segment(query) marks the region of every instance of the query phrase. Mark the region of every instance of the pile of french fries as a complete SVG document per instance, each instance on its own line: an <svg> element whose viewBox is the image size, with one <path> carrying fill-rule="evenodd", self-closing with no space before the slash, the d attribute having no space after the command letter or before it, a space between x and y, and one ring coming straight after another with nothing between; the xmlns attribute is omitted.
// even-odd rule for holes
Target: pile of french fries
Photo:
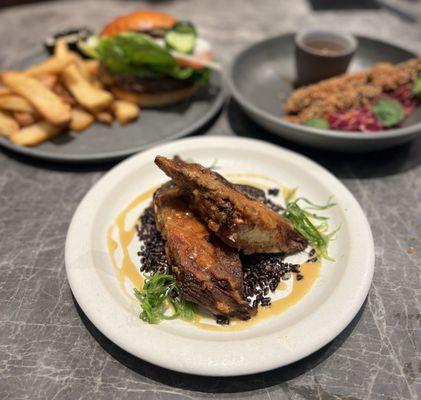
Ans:
<svg viewBox="0 0 421 400"><path fill-rule="evenodd" d="M54 55L43 62L20 72L14 71L6 71L0 74L0 135L7 137L15 144L25 146L35 146L68 130L74 131L79 133L84 131L96 121L111 125L115 118L122 126L138 118L140 110L136 104L128 101L115 99L112 93L106 90L98 77L99 63L95 60L83 60L78 53L70 51L65 41L58 41L55 50Z"/></svg>

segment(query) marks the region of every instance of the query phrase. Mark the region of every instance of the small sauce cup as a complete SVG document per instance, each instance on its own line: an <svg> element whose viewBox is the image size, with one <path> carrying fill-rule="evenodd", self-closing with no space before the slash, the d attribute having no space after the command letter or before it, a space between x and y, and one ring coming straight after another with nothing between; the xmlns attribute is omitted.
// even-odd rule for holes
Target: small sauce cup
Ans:
<svg viewBox="0 0 421 400"><path fill-rule="evenodd" d="M354 36L346 33L319 29L321 30L317 30L305 31L297 34L295 38L295 50L297 77L296 82L297 85L307 85L340 74L345 73L352 58L357 48L358 43Z"/></svg>

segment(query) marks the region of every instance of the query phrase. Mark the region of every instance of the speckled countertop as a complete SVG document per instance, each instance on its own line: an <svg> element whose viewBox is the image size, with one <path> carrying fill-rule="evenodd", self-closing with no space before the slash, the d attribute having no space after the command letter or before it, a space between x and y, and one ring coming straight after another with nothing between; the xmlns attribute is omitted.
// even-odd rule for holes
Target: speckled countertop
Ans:
<svg viewBox="0 0 421 400"><path fill-rule="evenodd" d="M246 399L343 400L372 399L417 399L421 397L421 288L420 269L421 241L421 138L408 145L372 155L338 155L296 147L271 136L249 121L232 101L228 101L224 110L206 133L259 137L308 155L337 175L357 198L367 215L372 228L376 247L376 264L373 284L368 298L361 311L347 329L329 345L306 359L284 368L253 376L224 379L196 377L170 372L136 359L119 349L100 334L75 306L64 271L64 242L69 221L83 195L112 165L88 166L65 166L26 159L8 152L0 153L0 398L5 399ZM299 27L320 25L348 29L352 32L387 39L421 54L421 28L419 24L409 24L388 12L380 10L312 13L306 1L196 0L129 2L108 1L62 1L5 9L0 12L0 68L10 67L24 55L36 51L45 35L68 27L86 25L98 28L114 15L145 5L166 9L182 17L194 20L204 36L212 40L218 58L226 64L244 45L276 33L289 32ZM407 254L408 246L415 247L415 253Z"/></svg>

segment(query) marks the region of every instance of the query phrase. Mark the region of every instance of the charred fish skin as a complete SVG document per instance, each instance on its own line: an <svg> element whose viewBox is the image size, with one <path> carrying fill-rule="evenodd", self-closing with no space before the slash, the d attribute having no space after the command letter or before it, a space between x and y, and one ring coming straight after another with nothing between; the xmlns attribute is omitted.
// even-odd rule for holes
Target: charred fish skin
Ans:
<svg viewBox="0 0 421 400"><path fill-rule="evenodd" d="M191 207L206 223L209 228L223 241L228 245L242 251L246 254L259 253L279 253L290 254L301 251L306 247L307 242L294 228L288 220L259 201L251 198L230 182L220 175L198 164L187 163L178 158L173 160L157 155L155 162L161 170L173 179L176 185L183 189Z"/></svg>
<svg viewBox="0 0 421 400"><path fill-rule="evenodd" d="M193 213L187 206L181 190L173 184L169 183L162 187L155 193L153 201L157 226L166 242L165 248L167 258L183 294L187 300L194 302L214 314L246 320L256 314L257 310L253 308L243 299L244 289L243 282L242 267L238 252L227 246L216 237L211 234L206 227Z"/></svg>

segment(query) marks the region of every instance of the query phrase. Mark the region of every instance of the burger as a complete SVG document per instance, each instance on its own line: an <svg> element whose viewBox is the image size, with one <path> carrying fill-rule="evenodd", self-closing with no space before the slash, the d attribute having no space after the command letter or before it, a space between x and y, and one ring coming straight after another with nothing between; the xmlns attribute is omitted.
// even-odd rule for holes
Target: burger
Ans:
<svg viewBox="0 0 421 400"><path fill-rule="evenodd" d="M196 29L191 22L178 20L170 15L155 11L136 11L113 20L104 27L98 36L92 36L79 46L86 55L100 60L100 78L116 97L137 103L142 107L158 107L176 103L193 95L202 84L206 83L209 77L209 69L204 65L212 59L209 42L198 38Z"/></svg>

